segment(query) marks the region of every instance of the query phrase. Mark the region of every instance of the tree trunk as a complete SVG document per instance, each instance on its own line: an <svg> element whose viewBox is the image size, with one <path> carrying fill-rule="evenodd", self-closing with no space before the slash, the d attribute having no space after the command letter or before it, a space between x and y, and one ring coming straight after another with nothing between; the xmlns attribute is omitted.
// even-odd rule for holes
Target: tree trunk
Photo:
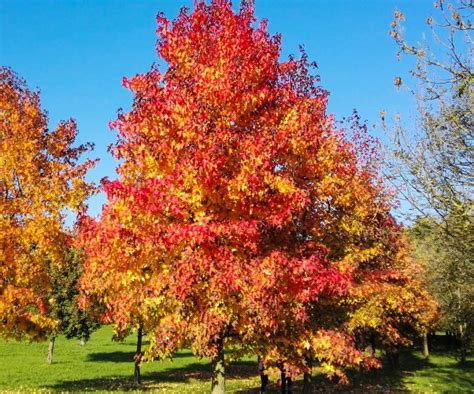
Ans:
<svg viewBox="0 0 474 394"><path fill-rule="evenodd" d="M375 337L372 335L370 338L370 348L371 356L374 357L376 356L376 348Z"/></svg>
<svg viewBox="0 0 474 394"><path fill-rule="evenodd" d="M428 337L427 332L423 332L422 336L423 342L423 355L425 359L427 359L429 358L429 354Z"/></svg>
<svg viewBox="0 0 474 394"><path fill-rule="evenodd" d="M224 339L220 338L217 343L217 352L212 361L212 375L211 386L212 394L225 394L225 381L224 358L224 353L223 340Z"/></svg>
<svg viewBox="0 0 474 394"><path fill-rule="evenodd" d="M386 354L391 368L395 369L396 368L399 366L399 353L398 349L390 349L392 350L387 350Z"/></svg>
<svg viewBox="0 0 474 394"><path fill-rule="evenodd" d="M460 363L463 364L465 363L467 354L467 341L465 329L465 325L466 324L461 321L460 320L458 327L459 342L460 350ZM458 297L458 308L460 312L462 309L462 301L463 301L461 293L461 288L458 287L456 292Z"/></svg>
<svg viewBox="0 0 474 394"><path fill-rule="evenodd" d="M281 374L281 393L284 394L286 393L286 375L285 370L283 364L280 368Z"/></svg>
<svg viewBox="0 0 474 394"><path fill-rule="evenodd" d="M47 363L50 364L52 364L53 360L54 350L55 341L55 337L51 337L49 343L47 359Z"/></svg>
<svg viewBox="0 0 474 394"><path fill-rule="evenodd" d="M460 363L465 365L466 359L467 352L465 347L463 343L461 344L460 357Z"/></svg>
<svg viewBox="0 0 474 394"><path fill-rule="evenodd" d="M309 356L306 359L306 364L308 368L308 371L304 373L303 382L303 394L310 394L312 391L312 360Z"/></svg>
<svg viewBox="0 0 474 394"><path fill-rule="evenodd" d="M451 351L452 347L452 336L451 332L447 331L445 336L446 338L445 342L446 348L447 351Z"/></svg>
<svg viewBox="0 0 474 394"><path fill-rule="evenodd" d="M293 381L291 377L288 377L286 380L286 387L287 391L285 391L289 394L292 394L293 392Z"/></svg>
<svg viewBox="0 0 474 394"><path fill-rule="evenodd" d="M83 346L84 346L86 342L84 337L81 337L80 341L80 345Z"/></svg>
<svg viewBox="0 0 474 394"><path fill-rule="evenodd" d="M140 385L141 383L141 373L140 369L142 354L142 327L140 326L137 333L137 345L136 352L134 358L135 363L134 374L134 380L136 384Z"/></svg>
<svg viewBox="0 0 474 394"><path fill-rule="evenodd" d="M465 333L464 324L459 324L459 334L460 354L460 363L463 364L466 362L467 350L467 341Z"/></svg>

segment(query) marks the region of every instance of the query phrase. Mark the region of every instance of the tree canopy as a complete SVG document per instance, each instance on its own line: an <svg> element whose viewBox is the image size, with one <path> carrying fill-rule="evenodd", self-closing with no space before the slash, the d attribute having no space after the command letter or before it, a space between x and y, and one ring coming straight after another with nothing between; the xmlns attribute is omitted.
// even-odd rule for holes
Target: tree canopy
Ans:
<svg viewBox="0 0 474 394"><path fill-rule="evenodd" d="M410 340L408 331L430 324L430 296L418 287L415 262L409 258L402 232L390 214L393 201L377 169L377 146L356 119L349 129L341 129L327 112L327 92L321 88L305 53L280 62L281 37L269 35L265 20L257 23L251 2L243 2L239 12L234 12L229 1L215 0L208 4L198 0L192 12L184 8L173 22L159 13L157 53L167 66L162 72L156 65L147 73L124 79L124 84L135 96L131 112L121 113L111 125L119 134L111 153L120 161L117 180L102 182L108 198L99 220L83 217L80 245L85 248L84 275L82 279L83 305L98 301L107 307L103 319L114 324L118 337L142 328L150 340L147 357L167 357L183 346L190 346L196 355L212 358L214 369L213 389L223 390L223 346L238 345L241 352L257 352L269 363L283 365L289 373L308 369L311 358L323 364L328 375L345 379L344 367L376 367L377 359L360 348L371 334L395 347Z"/></svg>
<svg viewBox="0 0 474 394"><path fill-rule="evenodd" d="M57 321L49 315L50 305L48 296L51 285L49 274L50 265L59 265L64 261L65 251L71 241L64 224L67 209L77 212L84 210L84 202L94 189L85 180L85 175L94 162L81 160L81 155L90 149L90 145L73 146L77 133L76 123L72 119L62 122L53 130L48 130L48 117L41 107L39 93L30 91L23 80L8 68L1 67L0 72L0 300L0 334L4 337L41 339L57 326Z"/></svg>

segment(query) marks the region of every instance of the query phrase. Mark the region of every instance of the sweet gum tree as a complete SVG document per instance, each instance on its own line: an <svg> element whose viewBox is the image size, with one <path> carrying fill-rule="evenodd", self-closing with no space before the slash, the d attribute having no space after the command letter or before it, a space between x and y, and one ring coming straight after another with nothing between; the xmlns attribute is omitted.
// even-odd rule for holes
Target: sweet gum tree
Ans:
<svg viewBox="0 0 474 394"><path fill-rule="evenodd" d="M244 2L236 14L228 1L216 0L207 5L197 0L192 14L184 8L173 22L159 14L157 53L168 64L165 72L154 66L149 72L123 81L136 97L131 112L121 113L112 126L118 130L118 140L112 151L120 162L117 180L102 183L108 200L99 219L83 218L80 243L85 249L85 263L82 281L83 303L100 302L105 306L104 320L114 323L118 337L135 330L144 330L150 341L147 358L170 356L182 346L190 346L196 355L210 358L213 366L212 389L216 392L224 391L224 347L236 344L242 353L253 352L262 356L268 364L278 364L292 374L310 370L313 359L324 364L327 373L345 379L344 367L376 366L376 359L357 348L354 332L368 327L363 317L354 318L353 332L348 323L352 315L366 304L353 301L355 289L370 281L374 286L391 281L403 285L381 274L396 270L397 245L386 252L385 247L398 231L389 214L391 203L374 166L375 146L357 121L349 132L339 129L332 117L326 114L327 93L320 88L305 54L280 63L280 36L269 36L265 22L256 25L251 2Z"/></svg>
<svg viewBox="0 0 474 394"><path fill-rule="evenodd" d="M385 245L385 254L377 267L371 267L365 270L365 279L351 287L351 295L348 300L352 307L347 324L350 332L358 339L359 345L367 345L373 353L377 348L385 351L391 363L396 367L398 352L402 346L409 346L421 335L426 335L428 331L438 319L438 307L425 287L426 267L419 261L411 257L412 248L404 234L399 229L390 233L390 240Z"/></svg>
<svg viewBox="0 0 474 394"><path fill-rule="evenodd" d="M53 130L49 130L47 115L41 108L39 93L30 91L23 80L8 68L1 67L0 73L0 335L17 339L26 337L33 340L42 339L57 327L58 321L50 314L51 308L48 297L51 289L50 268L62 264L70 240L64 225L66 210L81 211L84 207L84 202L93 189L85 180L86 171L94 164L90 161L79 162L81 155L91 147L87 145L73 146L77 131L74 120L63 121Z"/></svg>

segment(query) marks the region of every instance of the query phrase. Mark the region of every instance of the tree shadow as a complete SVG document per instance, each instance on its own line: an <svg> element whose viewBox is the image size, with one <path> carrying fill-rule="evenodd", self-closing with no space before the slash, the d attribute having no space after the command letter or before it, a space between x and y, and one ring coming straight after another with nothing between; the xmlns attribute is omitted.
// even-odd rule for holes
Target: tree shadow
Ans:
<svg viewBox="0 0 474 394"><path fill-rule="evenodd" d="M92 362L114 362L118 363L123 362L133 362L135 354L135 351L117 351L113 352L100 352L92 353L87 355L87 361ZM194 356L189 350L184 352L180 352L173 355L172 359L185 358L189 358Z"/></svg>
<svg viewBox="0 0 474 394"><path fill-rule="evenodd" d="M90 379L63 381L53 385L45 386L45 389L57 391L92 391L101 390L116 391L149 390L156 389L156 385L159 384L159 389L166 389L167 384L176 383L187 383L192 380L205 381L210 381L212 372L210 363L191 363L183 367L172 367L159 371L142 373L142 385L138 386L133 382L132 378L116 377L112 376ZM226 379L244 379L257 376L256 362L240 361L230 364L226 371ZM114 352L119 354L113 356L120 360L131 354L126 352ZM111 357L107 357L106 361L111 361ZM176 355L181 355L187 353L179 353ZM103 356L95 356L99 359Z"/></svg>
<svg viewBox="0 0 474 394"><path fill-rule="evenodd" d="M454 392L469 392L474 386L474 361L469 360L463 365L454 362L446 367L442 367L415 355L409 351L400 353L399 367L390 367L388 360L384 360L384 365L382 369L363 372L353 370L348 372L350 385L340 385L322 375L313 375L312 393L331 393L335 392L354 393L405 393L410 392L404 383L410 382L410 377L416 374L418 378L424 378L428 381L435 381L441 387L445 387ZM303 379L299 379L293 383L293 393L301 393L303 389ZM280 392L280 388L276 386L275 382L271 382L266 392L271 394ZM256 387L252 389L238 390L238 393L258 393L260 389Z"/></svg>
<svg viewBox="0 0 474 394"><path fill-rule="evenodd" d="M318 393L324 392L379 393L407 392L404 382L409 382L411 375L421 376L428 380L435 379L440 384L459 392L474 386L474 361L468 361L463 367L454 362L445 366L437 365L416 355L409 351L400 353L399 367L391 368L386 361L382 369L368 372L352 371L348 373L351 381L350 386L341 386L321 375L313 375L313 392ZM133 383L132 377L122 377L104 376L99 378L69 381L63 381L53 385L44 387L49 390L66 391L93 391L100 390L119 391L168 389L176 391L176 383L189 383L193 381L209 382L212 374L210 362L194 362L190 359L190 364L171 365L158 371L145 372L142 376L144 385L138 386ZM238 361L226 366L226 378L230 380L256 378L258 375L255 361ZM132 362L134 352L114 352L112 353L95 353L90 355L89 360L100 362ZM293 393L302 392L303 383L300 378L293 384ZM267 392L271 394L281 392L274 381L269 384ZM236 391L240 393L259 393L259 386L254 388ZM174 354L174 358L181 357L191 357L192 353L187 351Z"/></svg>
<svg viewBox="0 0 474 394"><path fill-rule="evenodd" d="M353 388L375 387L386 390L391 390L406 391L407 389L405 384L411 382L411 377L416 375L418 379L425 379L428 381L436 382L440 387L448 387L454 391L463 390L467 388L474 387L474 361L469 361L462 365L455 362L453 357L453 363L445 366L441 366L434 363L429 359L425 359L411 351L404 351L400 353L399 365L396 367L391 367L385 359L381 370L375 370L362 373L358 372L351 373ZM446 353L440 353L446 356Z"/></svg>
<svg viewBox="0 0 474 394"><path fill-rule="evenodd" d="M367 387L378 388L382 390L391 389L406 391L405 385L402 380L407 376L413 375L415 372L425 368L435 367L429 360L417 357L411 352L401 352L399 356L398 366L391 366L387 359L382 358L382 363L383 365L381 369L368 371L353 371L350 374L351 380L353 387L357 389Z"/></svg>
<svg viewBox="0 0 474 394"><path fill-rule="evenodd" d="M134 358L135 352L114 351L116 352L104 352L92 353L87 355L87 361L92 362L113 362L117 363L124 362L133 362Z"/></svg>
<svg viewBox="0 0 474 394"><path fill-rule="evenodd" d="M172 367L162 371L152 372L145 375L147 379L159 381L175 381L184 382L193 379L203 381L207 381L211 379L212 371L210 363L192 363L180 368L172 368ZM256 363L251 361L236 361L227 366L225 374L227 379L246 379L257 376L258 373Z"/></svg>
<svg viewBox="0 0 474 394"><path fill-rule="evenodd" d="M441 387L446 387L453 392L458 392L471 391L474 387L474 361L469 360L462 365L453 358L453 362L451 364L444 366L436 366L433 368L428 369L420 368L417 371L418 378L423 378L430 381L436 382L437 385Z"/></svg>

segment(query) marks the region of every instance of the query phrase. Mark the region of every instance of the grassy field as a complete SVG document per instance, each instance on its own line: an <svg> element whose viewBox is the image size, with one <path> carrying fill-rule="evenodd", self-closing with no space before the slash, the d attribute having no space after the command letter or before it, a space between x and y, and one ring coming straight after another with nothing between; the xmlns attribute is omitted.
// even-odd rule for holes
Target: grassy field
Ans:
<svg viewBox="0 0 474 394"><path fill-rule="evenodd" d="M122 343L111 342L111 328L105 327L95 333L86 345L81 346L78 341L57 338L54 363L50 365L46 364L47 343L36 344L9 342L0 342L0 391L17 390L27 391L41 389L48 391L137 390L130 379L133 373L133 357L135 345L132 337ZM344 388L343 391L364 392L370 391L386 392L394 390L407 390L419 392L474 392L474 361L470 360L463 368L459 367L455 359L446 355L434 354L429 361L424 361L416 351L402 354L400 361L401 367L397 370L386 369L361 376L354 374L354 385L350 388ZM173 361L159 361L143 365L143 389L164 392L187 393L209 392L210 368L208 360L199 360L186 350L175 355ZM227 391L232 392L258 392L259 383L255 358L247 358L230 366L227 371ZM319 392L338 389L333 386L328 387L328 383L321 377L317 377L315 392ZM300 382L297 382L294 392L299 392ZM274 383L270 388L270 392L277 392Z"/></svg>

